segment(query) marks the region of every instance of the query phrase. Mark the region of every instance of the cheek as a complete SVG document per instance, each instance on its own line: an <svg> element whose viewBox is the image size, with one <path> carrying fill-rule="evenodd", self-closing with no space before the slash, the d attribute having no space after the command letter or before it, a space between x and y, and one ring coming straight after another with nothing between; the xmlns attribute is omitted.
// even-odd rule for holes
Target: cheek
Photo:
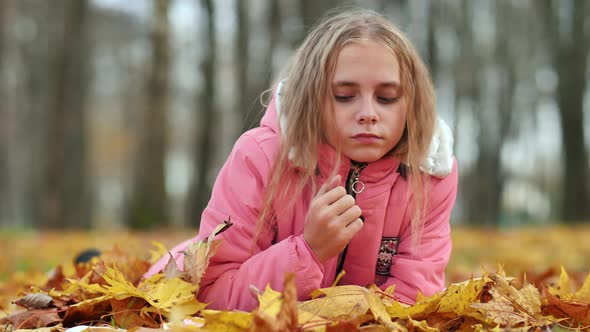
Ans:
<svg viewBox="0 0 590 332"><path fill-rule="evenodd" d="M401 138L405 129L406 125L406 115L405 111L398 111L400 112L395 112L389 120L390 124L389 124L392 129L393 137L397 139Z"/></svg>

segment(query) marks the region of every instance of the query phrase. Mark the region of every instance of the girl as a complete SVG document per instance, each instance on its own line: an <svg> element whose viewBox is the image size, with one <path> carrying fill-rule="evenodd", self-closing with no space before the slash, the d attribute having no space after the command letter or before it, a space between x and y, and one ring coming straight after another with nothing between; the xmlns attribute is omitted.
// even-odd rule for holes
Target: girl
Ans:
<svg viewBox="0 0 590 332"><path fill-rule="evenodd" d="M218 236L223 240L202 279L199 300L210 303L210 308L252 310L258 303L250 288L264 289L268 283L274 290L281 290L285 272L295 272L299 300L306 299L314 289L331 286L340 271L346 271L339 284L367 285L373 283L385 288L395 284L395 295L401 302L414 303L418 291L429 296L445 287L444 273L451 251L449 220L457 190L457 170L452 153L452 139L449 128L436 116L434 91L427 69L406 37L384 17L367 10L342 13L326 19L311 32L297 51L276 89L259 127L248 131L239 138L216 180L209 204L203 212L198 236L173 248L172 253L178 263L182 263L182 251L192 242L207 238L217 225L230 218L233 226ZM167 256L153 266L146 276L156 273L167 264Z"/></svg>

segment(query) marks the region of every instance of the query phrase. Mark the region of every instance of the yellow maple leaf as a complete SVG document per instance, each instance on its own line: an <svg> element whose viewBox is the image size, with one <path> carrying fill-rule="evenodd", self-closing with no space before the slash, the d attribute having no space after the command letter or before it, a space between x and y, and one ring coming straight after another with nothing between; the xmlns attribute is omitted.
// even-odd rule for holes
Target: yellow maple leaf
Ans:
<svg viewBox="0 0 590 332"><path fill-rule="evenodd" d="M299 309L320 317L331 320L340 318L353 319L357 316L365 314L369 308L369 304L365 295L369 293L367 289L363 287L353 285L339 286L320 289L313 292L312 295L314 299L299 303ZM316 297L321 295L326 295L323 297Z"/></svg>
<svg viewBox="0 0 590 332"><path fill-rule="evenodd" d="M152 241L151 243L155 248L149 250L150 256L148 260L149 264L153 264L157 261L162 257L168 253L168 249L160 242L156 241Z"/></svg>
<svg viewBox="0 0 590 332"><path fill-rule="evenodd" d="M552 294L560 298L560 299L590 302L590 273L586 276L585 280L580 288L574 293L572 283L567 272L562 265L559 281L557 287L548 287L548 291Z"/></svg>
<svg viewBox="0 0 590 332"><path fill-rule="evenodd" d="M148 303L157 308L169 311L175 306L191 302L195 300L195 293L198 287L179 278L166 278L161 274L156 274L141 283L137 288L136 294L146 299Z"/></svg>
<svg viewBox="0 0 590 332"><path fill-rule="evenodd" d="M391 331L396 331L396 326L392 320L391 316L389 315L385 306L379 297L373 293L369 292L364 295L369 306L371 312L377 321L382 324L386 327Z"/></svg>
<svg viewBox="0 0 590 332"><path fill-rule="evenodd" d="M590 272L586 277L584 282L580 289L575 293L574 299L582 301L590 302Z"/></svg>
<svg viewBox="0 0 590 332"><path fill-rule="evenodd" d="M280 314L283 303L283 297L281 293L272 289L268 284L263 293L258 295L259 305L257 312L262 313L272 318L276 318ZM298 312L297 316L298 320L298 325L308 331L321 331L325 330L325 326L332 322L310 312L305 311L298 307Z"/></svg>
<svg viewBox="0 0 590 332"><path fill-rule="evenodd" d="M442 295L440 299L438 312L443 313L453 313L458 316L465 315L479 319L483 318L481 314L470 305L473 303L478 302L482 292L486 284L492 281L485 273L483 277L472 279L459 283L449 285Z"/></svg>
<svg viewBox="0 0 590 332"><path fill-rule="evenodd" d="M201 331L218 332L241 332L246 330L251 326L253 319L253 314L248 312L238 311L226 311L204 310L199 315L206 321Z"/></svg>
<svg viewBox="0 0 590 332"><path fill-rule="evenodd" d="M123 274L115 269L107 267L106 272L102 275L107 284L103 286L95 284L87 284L80 281L78 285L83 289L104 294L101 296L85 300L75 305L78 306L89 305L112 298L119 300L129 297L137 297L142 298L157 310L161 310L165 314L169 313L172 309L177 307L188 315L193 314L206 306L196 300L194 294L198 287L179 278L166 278L161 274L157 274L143 281L136 287L124 278Z"/></svg>
<svg viewBox="0 0 590 332"><path fill-rule="evenodd" d="M268 284L263 293L258 295L259 304L258 311L266 314L272 317L276 317L280 311L282 303L282 295L280 292L273 290Z"/></svg>
<svg viewBox="0 0 590 332"><path fill-rule="evenodd" d="M446 290L428 297L418 294L416 303L411 306L398 302L387 301L387 311L391 317L403 319L409 317L415 320L423 320L434 313L445 314L451 314L454 316L459 316L463 315L481 319L483 315L471 307L472 303L478 301L484 287L488 283L492 281L484 273L483 277L472 279L459 283L449 285Z"/></svg>
<svg viewBox="0 0 590 332"><path fill-rule="evenodd" d="M562 265L561 269L559 281L557 287L549 287L548 289L553 295L557 295L561 298L567 298L571 299L573 294L572 293L572 285L568 273Z"/></svg>
<svg viewBox="0 0 590 332"><path fill-rule="evenodd" d="M407 320L407 324L408 328L413 331L433 332L437 332L440 330L429 326L427 322L423 320L419 321L408 318Z"/></svg>

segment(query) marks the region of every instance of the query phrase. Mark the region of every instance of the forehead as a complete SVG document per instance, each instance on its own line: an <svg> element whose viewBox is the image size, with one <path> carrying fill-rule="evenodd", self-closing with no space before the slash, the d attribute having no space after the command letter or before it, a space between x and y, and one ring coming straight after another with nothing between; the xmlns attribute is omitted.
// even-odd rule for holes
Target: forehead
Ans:
<svg viewBox="0 0 590 332"><path fill-rule="evenodd" d="M369 84L371 85L385 83L397 83L399 86L400 78L400 70L397 58L391 49L382 43L373 40L363 39L346 44L342 49L338 55L334 74L332 80L332 84L339 84L344 82L353 83L359 85Z"/></svg>

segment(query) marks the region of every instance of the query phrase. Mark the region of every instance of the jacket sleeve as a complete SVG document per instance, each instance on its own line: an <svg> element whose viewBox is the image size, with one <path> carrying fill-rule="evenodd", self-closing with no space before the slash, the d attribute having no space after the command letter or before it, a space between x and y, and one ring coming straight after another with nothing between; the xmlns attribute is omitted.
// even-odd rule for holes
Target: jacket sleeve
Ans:
<svg viewBox="0 0 590 332"><path fill-rule="evenodd" d="M452 246L450 231L450 215L456 199L458 179L457 164L455 160L451 173L443 179L433 179L428 198L420 242L416 247L412 249L412 229L410 219L412 215L411 208L406 211L400 236L399 249L394 257L390 271L390 277L380 286L384 289L395 284L394 295L399 301L410 304L415 303L418 292L428 296L443 290L445 286L445 270L450 257Z"/></svg>
<svg viewBox="0 0 590 332"><path fill-rule="evenodd" d="M319 288L323 275L323 268L301 235L292 235L281 241L273 244L274 230L268 230L259 235L259 239L254 243L257 221L262 208L264 194L271 166L267 156L253 137L246 133L236 143L232 152L217 177L209 203L202 215L199 233L195 241L208 237L216 226L230 218L233 225L217 237L224 240L212 258L206 272L201 281L201 287L198 296L199 300L210 303L209 308L229 310L251 310L258 306L258 301L251 291L251 285L262 291L269 284L274 290L282 290L284 275L288 272L295 272L298 298L305 298L314 290ZM191 241L179 245L186 247Z"/></svg>

